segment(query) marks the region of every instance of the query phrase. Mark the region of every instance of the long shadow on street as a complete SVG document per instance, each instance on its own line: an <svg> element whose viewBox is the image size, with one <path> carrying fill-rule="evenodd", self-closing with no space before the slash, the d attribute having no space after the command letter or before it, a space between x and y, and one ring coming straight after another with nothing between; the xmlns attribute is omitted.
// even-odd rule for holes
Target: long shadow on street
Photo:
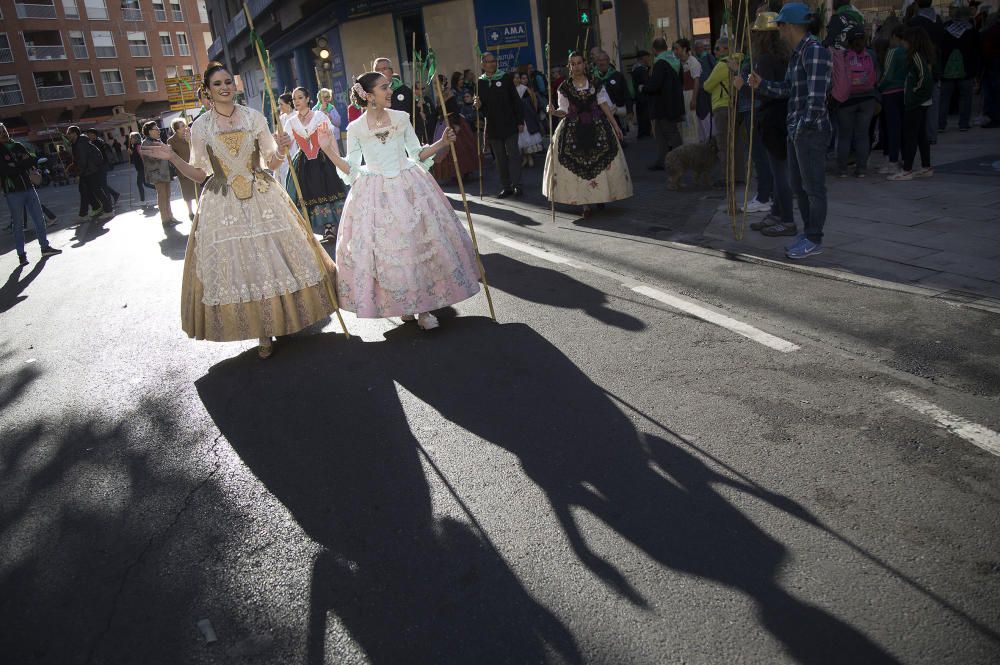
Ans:
<svg viewBox="0 0 1000 665"><path fill-rule="evenodd" d="M196 385L209 413L243 460L324 550L314 567L309 665L326 662L327 612L333 612L374 663L474 663L582 662L573 637L554 615L530 597L480 531L433 514L420 441L411 432L397 394L396 383L470 435L460 455L474 457L479 446L499 446L516 455L526 476L543 491L579 561L609 587L641 609L654 604L643 589L633 587L614 562L592 551L572 514L575 508L589 511L668 570L721 583L754 599L760 622L799 663L893 663L893 658L854 627L780 587L777 579L787 555L786 547L761 530L714 487L722 484L756 496L781 511L812 522L812 516L789 499L712 470L680 439L642 435L604 392L554 346L524 324L496 325L482 318L458 318L432 336L405 325L386 334L387 343L335 342L329 334L296 339L261 372L248 373L248 355L216 364Z"/></svg>

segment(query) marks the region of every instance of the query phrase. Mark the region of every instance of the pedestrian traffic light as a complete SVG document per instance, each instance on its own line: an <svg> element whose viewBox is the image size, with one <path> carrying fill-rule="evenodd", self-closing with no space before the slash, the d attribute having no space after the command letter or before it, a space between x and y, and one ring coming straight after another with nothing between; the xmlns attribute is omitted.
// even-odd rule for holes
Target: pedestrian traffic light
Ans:
<svg viewBox="0 0 1000 665"><path fill-rule="evenodd" d="M590 4L589 2L581 2L578 6L578 20L580 25L585 26L590 26L592 22L592 16Z"/></svg>

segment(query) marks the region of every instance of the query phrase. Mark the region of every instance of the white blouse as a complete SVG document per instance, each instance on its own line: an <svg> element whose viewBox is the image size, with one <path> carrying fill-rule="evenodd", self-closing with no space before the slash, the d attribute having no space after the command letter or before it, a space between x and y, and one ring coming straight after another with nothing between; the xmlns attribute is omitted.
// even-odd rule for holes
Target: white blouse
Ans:
<svg viewBox="0 0 1000 665"><path fill-rule="evenodd" d="M570 103L568 98L559 89L558 94L558 107L561 112L568 113L570 109ZM597 94L597 103L603 105L605 104L610 107L614 107L604 87L603 86ZM584 87L577 87L573 84L577 91L593 90L593 85L589 83Z"/></svg>

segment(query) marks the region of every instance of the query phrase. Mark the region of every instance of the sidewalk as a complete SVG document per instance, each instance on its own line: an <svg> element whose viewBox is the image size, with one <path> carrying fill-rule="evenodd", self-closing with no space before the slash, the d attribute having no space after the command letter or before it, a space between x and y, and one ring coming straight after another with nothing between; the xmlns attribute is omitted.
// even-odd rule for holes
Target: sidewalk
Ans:
<svg viewBox="0 0 1000 665"><path fill-rule="evenodd" d="M941 135L931 152L935 177L905 182L890 182L874 174L865 179L827 177L829 207L824 236L824 253L795 263L785 258L783 248L792 238L769 238L746 228L740 241L735 240L732 222L723 205L715 212L703 233L709 247L802 266L822 267L860 276L892 281L937 295L1000 308L1000 132L975 128L963 134L953 129ZM746 215L746 225L763 215Z"/></svg>

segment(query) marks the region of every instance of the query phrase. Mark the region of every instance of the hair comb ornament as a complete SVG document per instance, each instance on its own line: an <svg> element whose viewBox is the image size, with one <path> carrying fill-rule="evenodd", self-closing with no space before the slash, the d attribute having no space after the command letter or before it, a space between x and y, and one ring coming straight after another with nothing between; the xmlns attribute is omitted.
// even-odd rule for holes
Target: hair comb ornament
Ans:
<svg viewBox="0 0 1000 665"><path fill-rule="evenodd" d="M368 93L364 90L360 82L355 82L352 89L360 99L367 101L368 97Z"/></svg>

